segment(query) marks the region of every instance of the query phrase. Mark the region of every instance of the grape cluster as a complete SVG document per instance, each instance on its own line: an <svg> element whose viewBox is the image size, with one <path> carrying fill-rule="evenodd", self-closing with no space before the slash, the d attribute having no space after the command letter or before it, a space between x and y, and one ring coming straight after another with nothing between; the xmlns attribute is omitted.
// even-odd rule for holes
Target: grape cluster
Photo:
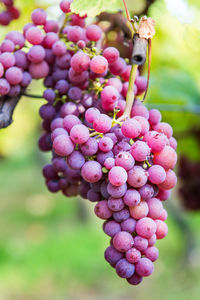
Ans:
<svg viewBox="0 0 200 300"><path fill-rule="evenodd" d="M135 285L140 283L143 277L148 276L152 273L154 268L153 263L158 257L158 250L154 245L157 239L163 239L167 233L167 226L164 222L168 215L162 204L170 195L170 190L175 186L177 179L173 169L177 161L176 148L177 144L173 136L173 131L170 125L161 121L161 114L156 108L149 111L137 97L147 89L147 80L137 72L134 84L130 87L129 80L132 68L128 60L121 57L117 48L104 46L104 33L98 24L86 24L86 18L70 12L70 5L73 0L62 0L60 4L61 11L66 14L64 25L61 29L57 21L47 20L46 12L41 9L34 10L32 14L32 22L24 26L23 34L15 31L9 32L0 47L0 95L16 96L23 92L28 86L32 79L44 79L45 90L43 96L47 102L41 107L39 113L42 119L43 132L39 140L39 148L43 151L52 151L52 162L42 168L48 190L54 193L60 191L68 197L79 195L88 200L95 203L94 211L97 216L105 221L103 227L104 232L111 238L110 245L105 252L105 258L116 271L119 276L127 279L129 283ZM131 108L127 106L126 98L129 89L136 97ZM130 111L127 118L127 107ZM23 48L29 47L28 51Z"/></svg>
<svg viewBox="0 0 200 300"><path fill-rule="evenodd" d="M0 13L0 25L6 26L9 25L10 22L15 19L18 19L20 15L19 9L15 7L14 2L14 0L1 0L2 4L4 4L4 5L6 9Z"/></svg>
<svg viewBox="0 0 200 300"><path fill-rule="evenodd" d="M186 156L181 156L179 162L179 168L178 173L180 180L180 185L179 192L181 199L181 201L186 210L195 211L200 209L200 184L199 186L200 180L200 163L198 162L193 162L189 160Z"/></svg>
<svg viewBox="0 0 200 300"><path fill-rule="evenodd" d="M170 125L161 121L161 114L156 108L149 111L137 97L131 109L131 118L123 119L131 67L119 54L118 50L112 46L100 50L96 47L102 38L102 29L96 24L85 26L85 17L81 18L73 13L62 32L62 39L53 43L48 52L48 62L52 64L44 83L47 88L43 94L47 102L40 109L40 115L43 120L42 124L44 131L39 140L39 146L42 151L52 151L52 161L42 169L49 191L54 192L62 191L67 197L79 195L92 202L96 203L94 210L96 215L105 221L103 225L104 232L111 238L110 245L105 252L105 258L116 271L119 276L126 279L131 284L135 285L140 283L144 277L151 275L154 269L153 263L158 257L158 250L154 245L157 239L161 239L166 236L168 229L165 223L168 214L161 203L170 196L171 189L176 185L177 179L173 169L177 161L176 148L176 140L172 137L173 131ZM146 79L137 73L133 88L135 95L141 94L146 90ZM70 1L61 1L61 10L66 4ZM68 6L64 12L70 12Z"/></svg>

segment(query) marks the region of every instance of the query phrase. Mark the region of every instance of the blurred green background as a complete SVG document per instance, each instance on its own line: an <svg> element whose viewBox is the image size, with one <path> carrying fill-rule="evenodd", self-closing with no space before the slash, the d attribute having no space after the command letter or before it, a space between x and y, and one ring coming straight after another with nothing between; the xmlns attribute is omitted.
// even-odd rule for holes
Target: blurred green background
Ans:
<svg viewBox="0 0 200 300"><path fill-rule="evenodd" d="M101 300L143 300L148 299L177 300L200 299L200 237L199 233L200 215L198 211L188 212L183 209L178 192L180 181L170 200L165 205L169 213L167 223L169 227L169 234L164 240L156 242L160 252L160 258L155 264L155 273L149 278L145 279L141 285L136 287L130 286L123 280L116 276L115 272L104 259L103 254L109 242L108 238L103 232L101 226L102 222L96 218L93 212L93 205L85 200L64 197L60 194L53 195L47 191L41 172L42 166L49 161L49 156L40 152L37 148L37 142L40 132L40 120L37 112L43 101L35 99L23 98L17 108L14 115L14 123L8 128L0 131L0 271L0 300ZM153 41L153 51L150 88L147 99L148 106L161 108L163 115L163 121L169 122L174 127L174 134L179 143L178 150L179 156L184 154L192 160L197 162L200 158L199 140L192 134L191 130L200 128L200 117L195 111L199 110L200 98L200 78L199 74L200 58L199 52L200 46L200 9L199 0L165 0L158 0L150 7L149 14L156 22L156 35ZM0 27L0 39L3 39L6 32L15 29L21 29L24 24L30 21L31 11L37 6L46 8L60 1L51 1L15 0L16 6L21 9L21 18L6 28ZM141 5L145 5L145 1L127 0L128 6L135 14L141 9ZM42 83L33 83L31 88L36 94L42 95ZM49 9L50 15L53 10Z"/></svg>

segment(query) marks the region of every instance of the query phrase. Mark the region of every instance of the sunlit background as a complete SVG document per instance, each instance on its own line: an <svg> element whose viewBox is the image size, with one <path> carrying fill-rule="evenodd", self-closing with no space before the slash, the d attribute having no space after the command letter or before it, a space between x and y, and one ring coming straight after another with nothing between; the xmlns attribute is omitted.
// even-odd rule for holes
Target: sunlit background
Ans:
<svg viewBox="0 0 200 300"><path fill-rule="evenodd" d="M60 194L53 195L47 191L41 172L42 166L51 158L46 154L41 153L36 146L40 131L40 121L38 110L43 101L35 99L23 98L15 111L13 124L8 128L0 131L0 300L129 300L144 300L148 299L177 300L199 299L200 291L200 191L200 171L196 172L195 166L200 169L200 94L200 0L158 0L150 6L149 15L156 20L156 35L153 41L153 50L150 87L147 99L147 107L156 107L162 111L164 121L168 122L174 127L174 135L178 141L178 152L180 159L176 171L180 173L179 182L170 200L165 205L169 214L168 220L169 234L165 239L157 242L161 257L155 264L155 273L149 278L145 279L139 287L129 286L126 281L119 278L104 259L103 254L109 242L109 238L102 231L102 222L93 214L93 205L85 200L65 197ZM54 9L59 0L15 0L16 5L21 11L20 19L11 23L8 28L0 27L0 40L2 40L7 31L21 29L30 19L31 11L37 7L47 8L51 18L58 18L58 11ZM145 0L127 0L129 9L136 15L145 4ZM179 191L182 185L191 186L189 181L198 182L197 186L191 188L188 196L184 201ZM40 96L43 92L42 83L33 83L29 89ZM189 180L183 183L183 173L189 176Z"/></svg>

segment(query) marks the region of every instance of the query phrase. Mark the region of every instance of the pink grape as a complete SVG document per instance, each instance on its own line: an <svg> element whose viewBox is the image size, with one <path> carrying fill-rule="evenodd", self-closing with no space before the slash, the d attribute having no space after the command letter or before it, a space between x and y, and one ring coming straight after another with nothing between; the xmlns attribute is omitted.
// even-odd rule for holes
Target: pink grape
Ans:
<svg viewBox="0 0 200 300"><path fill-rule="evenodd" d="M115 159L111 157L109 157L105 159L104 164L105 168L109 170L112 169L113 166L114 168L115 164Z"/></svg>
<svg viewBox="0 0 200 300"><path fill-rule="evenodd" d="M99 149L104 152L108 152L108 151L112 150L113 146L113 142L112 139L111 139L108 137L102 137L99 142Z"/></svg>
<svg viewBox="0 0 200 300"><path fill-rule="evenodd" d="M32 63L31 63L29 67L29 71L31 75L34 79L38 79L43 78L47 76L49 72L49 66L46 61L42 61L42 62L36 64Z"/></svg>
<svg viewBox="0 0 200 300"><path fill-rule="evenodd" d="M83 40L84 39L84 35L85 33L83 29L84 28L82 28L79 26L71 26L73 27L69 27L67 32L67 36L68 40L72 41L72 42L76 43L80 40Z"/></svg>
<svg viewBox="0 0 200 300"><path fill-rule="evenodd" d="M160 184L164 182L166 178L166 174L165 170L162 166L158 165L155 165L151 166L148 170L149 175L148 179L154 184Z"/></svg>
<svg viewBox="0 0 200 300"><path fill-rule="evenodd" d="M123 123L121 128L122 132L123 133L125 137L131 138L135 138L139 136L141 132L142 129L140 123L137 121L133 119L129 119L127 120Z"/></svg>
<svg viewBox="0 0 200 300"><path fill-rule="evenodd" d="M159 189L159 191L157 195L157 199L158 198L162 201L164 201L168 199L171 195L171 190L165 190Z"/></svg>
<svg viewBox="0 0 200 300"><path fill-rule="evenodd" d="M118 154L117 155L115 159L115 162L116 166L120 166L124 168L124 169L128 171L129 170L134 167L135 162L134 158L132 156L129 152L121 152Z"/></svg>
<svg viewBox="0 0 200 300"><path fill-rule="evenodd" d="M149 247L153 246L156 242L157 238L156 239L156 234L154 234L151 236L152 237L148 239L148 245Z"/></svg>
<svg viewBox="0 0 200 300"><path fill-rule="evenodd" d="M138 189L138 193L139 192L141 197L143 200L147 200L153 197L154 193L154 189L153 186L147 183L148 184L146 184L140 188Z"/></svg>
<svg viewBox="0 0 200 300"><path fill-rule="evenodd" d="M175 138L174 137L170 137L169 142L170 147L172 147L175 151L177 147L177 142Z"/></svg>
<svg viewBox="0 0 200 300"><path fill-rule="evenodd" d="M153 265L152 261L147 258L144 257L140 259L138 263L136 263L136 266L135 264L137 274L143 277L149 276L153 273L154 269L154 265Z"/></svg>
<svg viewBox="0 0 200 300"><path fill-rule="evenodd" d="M167 219L168 215L167 211L166 211L163 207L162 212L159 218L158 219L162 221L165 221Z"/></svg>
<svg viewBox="0 0 200 300"><path fill-rule="evenodd" d="M44 29L46 33L49 32L53 32L57 33L59 30L59 26L57 21L53 20L47 20L44 26Z"/></svg>
<svg viewBox="0 0 200 300"><path fill-rule="evenodd" d="M107 71L108 67L108 63L106 59L102 56L98 55L94 57L93 57L90 63L90 67L91 71L93 71L95 73L100 74L106 71Z"/></svg>
<svg viewBox="0 0 200 300"><path fill-rule="evenodd" d="M147 203L145 201L141 201L137 206L134 206L129 208L130 212L130 214L134 219L138 220L147 216L149 211L149 209Z"/></svg>
<svg viewBox="0 0 200 300"><path fill-rule="evenodd" d="M89 123L93 123L96 118L97 117L101 114L100 113L98 109L94 107L90 107L92 108L87 109L85 114L85 118Z"/></svg>
<svg viewBox="0 0 200 300"><path fill-rule="evenodd" d="M102 32L101 28L98 26L94 24L87 26L86 31L86 37L91 41L97 41L101 38Z"/></svg>
<svg viewBox="0 0 200 300"><path fill-rule="evenodd" d="M120 252L125 252L129 250L133 245L133 238L131 234L125 231L120 231L114 236L113 241L113 245L117 251L118 250Z"/></svg>
<svg viewBox="0 0 200 300"><path fill-rule="evenodd" d="M138 191L133 189L128 189L125 194L123 198L124 202L126 205L131 207L136 206L140 203L141 199L141 197Z"/></svg>
<svg viewBox="0 0 200 300"><path fill-rule="evenodd" d="M15 65L16 59L15 61L15 57L12 53L8 52L3 52L5 53L0 54L0 61L4 68L7 69Z"/></svg>
<svg viewBox="0 0 200 300"><path fill-rule="evenodd" d="M141 116L136 116L134 117L133 118L133 119L138 121L140 124L142 129L141 130L141 136L143 136L148 132L150 127L149 123L146 118L145 118Z"/></svg>
<svg viewBox="0 0 200 300"><path fill-rule="evenodd" d="M96 138L94 138L90 137L85 143L80 145L81 150L83 154L87 156L91 156L96 154L98 150L98 144L96 140Z"/></svg>
<svg viewBox="0 0 200 300"><path fill-rule="evenodd" d="M131 147L130 152L132 156L133 156L136 161L143 161L147 159L147 158L150 154L150 149L149 147L145 142L141 141L136 141Z"/></svg>
<svg viewBox="0 0 200 300"><path fill-rule="evenodd" d="M88 70L90 64L90 60L89 56L82 51L79 51L74 55L73 56L70 63L71 63L71 66L75 72L82 72Z"/></svg>
<svg viewBox="0 0 200 300"><path fill-rule="evenodd" d="M171 138L173 134L173 130L171 126L167 123L166 122L162 122L160 123L159 123L154 126L154 130L158 132L163 133L169 138Z"/></svg>
<svg viewBox="0 0 200 300"><path fill-rule="evenodd" d="M141 76L137 76L135 82L135 83L137 86L138 90L138 94L142 94L147 88L147 79L145 77Z"/></svg>
<svg viewBox="0 0 200 300"><path fill-rule="evenodd" d="M15 44L10 40L6 40L6 38L1 44L0 50L3 52L13 52L15 48Z"/></svg>
<svg viewBox="0 0 200 300"><path fill-rule="evenodd" d="M4 72L4 68L1 62L0 63L0 78L3 76Z"/></svg>
<svg viewBox="0 0 200 300"><path fill-rule="evenodd" d="M15 45L16 46L21 49L23 46L24 48L25 41L24 37L20 32L16 31L12 30L14 31L10 31L9 34L8 32L5 38L8 40L12 41Z"/></svg>
<svg viewBox="0 0 200 300"><path fill-rule="evenodd" d="M167 143L167 139L165 135L161 133L159 133L155 131L150 131L146 133L144 137L144 142L145 140L153 153L155 152L159 152L163 150Z"/></svg>
<svg viewBox="0 0 200 300"><path fill-rule="evenodd" d="M155 153L154 156L153 160L154 164L157 164L162 166L165 170L172 169L174 168L177 161L177 155L174 149L169 146L166 146L162 151L158 152Z"/></svg>
<svg viewBox="0 0 200 300"><path fill-rule="evenodd" d="M141 252L135 248L133 248L129 249L126 253L126 259L131 263L137 263L141 257Z"/></svg>
<svg viewBox="0 0 200 300"><path fill-rule="evenodd" d="M57 57L61 57L66 54L67 49L65 43L61 41L57 41L53 44L52 49L52 50L55 56L56 55Z"/></svg>
<svg viewBox="0 0 200 300"><path fill-rule="evenodd" d="M106 84L106 86L113 86L120 94L122 90L122 84L120 80L118 78L112 77L113 78L109 78Z"/></svg>
<svg viewBox="0 0 200 300"><path fill-rule="evenodd" d="M45 51L43 47L39 45L34 45L36 46L32 46L29 50L28 55L27 55L29 60L34 63L38 63L44 60L45 56Z"/></svg>
<svg viewBox="0 0 200 300"><path fill-rule="evenodd" d="M157 260L159 256L159 251L156 247L152 246L153 247L149 247L144 251L144 255L153 262Z"/></svg>
<svg viewBox="0 0 200 300"><path fill-rule="evenodd" d="M124 59L120 57L115 61L115 62L109 65L110 72L114 75L118 76L119 74L119 76L123 74L126 68L126 63Z"/></svg>
<svg viewBox="0 0 200 300"><path fill-rule="evenodd" d="M121 167L117 166L114 166L109 172L108 177L111 184L115 186L122 186L127 180L127 173L125 169Z"/></svg>
<svg viewBox="0 0 200 300"><path fill-rule="evenodd" d="M89 132L88 128L85 125L79 124L75 125L74 125L70 131L70 137L74 143L78 144L82 144L86 142L89 138Z"/></svg>
<svg viewBox="0 0 200 300"><path fill-rule="evenodd" d="M146 183L148 179L147 173L142 167L138 166L134 166L131 170L128 171L128 180L129 185L135 188L137 188L141 187L146 184Z"/></svg>
<svg viewBox="0 0 200 300"><path fill-rule="evenodd" d="M0 95L4 95L8 94L8 92L10 91L10 87L11 88L9 83L6 79L2 78L0 80Z"/></svg>
<svg viewBox="0 0 200 300"><path fill-rule="evenodd" d="M138 100L137 99L134 103L133 107L132 105L131 116L132 118L136 116L141 116L147 119L148 121L149 117L149 112L147 108Z"/></svg>
<svg viewBox="0 0 200 300"><path fill-rule="evenodd" d="M159 218L162 212L163 208L161 201L157 198L152 198L147 200L148 208L149 208L148 217L153 218L151 219L155 219Z"/></svg>
<svg viewBox="0 0 200 300"><path fill-rule="evenodd" d="M150 218L149 217L145 217L139 220L138 221L136 225L136 230L137 234L143 237L148 239L149 238L154 234L155 234L156 230L156 225L154 221Z"/></svg>
<svg viewBox="0 0 200 300"><path fill-rule="evenodd" d="M119 53L118 49L117 49L113 47L106 47L108 48L104 49L103 54L103 56L107 59L108 63L112 63L116 62L116 61L119 57Z"/></svg>
<svg viewBox="0 0 200 300"><path fill-rule="evenodd" d="M60 7L63 12L66 13L70 12L70 6L73 0L62 0L60 3Z"/></svg>
<svg viewBox="0 0 200 300"><path fill-rule="evenodd" d="M177 181L177 177L175 173L171 170L170 169L166 171L166 177L164 181L160 184L159 183L158 187L165 190L169 190L173 188L174 188L175 184L176 186Z"/></svg>
<svg viewBox="0 0 200 300"><path fill-rule="evenodd" d="M77 116L73 115L68 115L64 117L63 122L63 126L68 132L69 134L70 132L70 130L76 125L81 124L81 122Z"/></svg>
<svg viewBox="0 0 200 300"><path fill-rule="evenodd" d="M17 67L12 67L10 68L6 71L5 76L7 80L10 84L14 85L18 84L22 81L23 75L22 70Z"/></svg>
<svg viewBox="0 0 200 300"><path fill-rule="evenodd" d="M149 112L149 120L148 120L151 126L156 125L161 121L161 114L159 110L155 109L151 109Z"/></svg>
<svg viewBox="0 0 200 300"><path fill-rule="evenodd" d="M156 228L156 235L157 239L162 239L167 235L168 231L168 227L166 223L160 220L155 220L157 230Z"/></svg>
<svg viewBox="0 0 200 300"><path fill-rule="evenodd" d="M72 153L74 149L74 145L71 140L67 135L60 135L56 137L53 142L53 147L56 153L57 154L61 156L67 156Z"/></svg>
<svg viewBox="0 0 200 300"><path fill-rule="evenodd" d="M145 238L138 235L137 234L134 238L134 247L138 250L142 252L147 249L148 245L148 240Z"/></svg>
<svg viewBox="0 0 200 300"><path fill-rule="evenodd" d="M104 133L108 132L111 128L112 124L112 122L109 116L108 116L104 114L100 114L94 121L93 123L93 127L97 132Z"/></svg>
<svg viewBox="0 0 200 300"><path fill-rule="evenodd" d="M41 43L43 39L43 34L41 30L39 28L35 27L32 27L30 28L26 31L25 36L28 42L32 44L33 45L37 45L41 44Z"/></svg>
<svg viewBox="0 0 200 300"><path fill-rule="evenodd" d="M81 170L81 174L85 181L92 183L96 182L100 180L102 176L102 171L101 166L98 162L94 161L87 161L83 166Z"/></svg>
<svg viewBox="0 0 200 300"><path fill-rule="evenodd" d="M44 25L46 22L47 15L45 11L42 9L38 8L34 10L31 15L32 20L35 25Z"/></svg>
<svg viewBox="0 0 200 300"><path fill-rule="evenodd" d="M42 44L45 48L51 49L52 47L59 39L58 35L54 32L48 32L43 39Z"/></svg>

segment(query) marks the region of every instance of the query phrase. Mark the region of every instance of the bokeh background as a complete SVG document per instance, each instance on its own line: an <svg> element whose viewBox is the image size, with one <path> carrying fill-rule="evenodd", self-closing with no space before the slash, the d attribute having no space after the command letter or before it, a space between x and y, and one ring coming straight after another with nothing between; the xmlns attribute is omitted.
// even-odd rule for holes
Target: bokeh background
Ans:
<svg viewBox="0 0 200 300"><path fill-rule="evenodd" d="M43 101L24 97L16 109L14 116L14 123L8 128L0 131L0 300L101 300L141 300L148 299L177 300L200 299L200 236L199 232L200 222L200 147L200 51L200 0L156 0L150 7L148 15L156 20L156 35L153 41L153 50L150 88L146 102L148 106L161 109L164 121L168 122L174 127L174 135L178 141L179 162L176 170L180 175L177 187L173 192L171 199L164 204L170 214L168 219L169 233L164 240L156 242L160 252L160 258L155 264L155 273L138 287L129 286L126 281L119 278L104 259L103 254L110 240L102 231L102 222L93 214L93 204L81 199L64 197L60 194L53 195L47 191L41 172L42 166L51 158L46 154L42 154L37 147L37 142L40 132L40 121L38 110ZM0 40L2 40L7 31L21 29L25 23L29 22L31 11L37 7L47 8L51 17L58 18L54 5L58 5L59 1L41 0L15 0L16 5L21 11L21 19L12 22L7 28L0 26ZM146 4L146 0L127 0L128 5L133 14L137 14ZM43 92L42 83L32 83L30 90L39 95Z"/></svg>

